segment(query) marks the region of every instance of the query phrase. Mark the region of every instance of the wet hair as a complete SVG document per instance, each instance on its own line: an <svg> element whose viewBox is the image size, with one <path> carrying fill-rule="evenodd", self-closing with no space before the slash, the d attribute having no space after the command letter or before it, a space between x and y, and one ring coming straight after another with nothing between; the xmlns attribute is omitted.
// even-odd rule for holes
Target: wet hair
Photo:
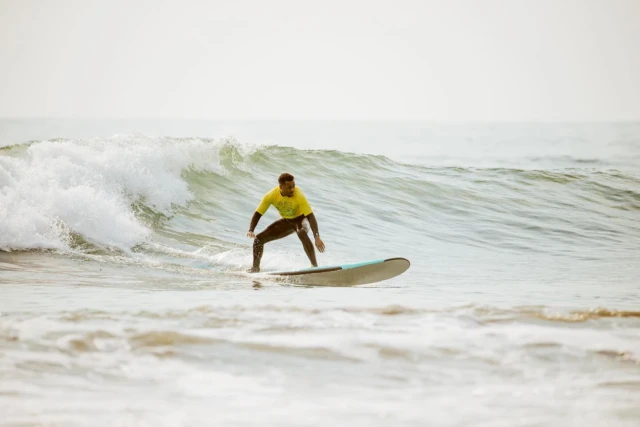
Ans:
<svg viewBox="0 0 640 427"><path fill-rule="evenodd" d="M294 176L288 173L283 173L279 176L278 181L279 184L283 184L287 181L292 181L294 180Z"/></svg>

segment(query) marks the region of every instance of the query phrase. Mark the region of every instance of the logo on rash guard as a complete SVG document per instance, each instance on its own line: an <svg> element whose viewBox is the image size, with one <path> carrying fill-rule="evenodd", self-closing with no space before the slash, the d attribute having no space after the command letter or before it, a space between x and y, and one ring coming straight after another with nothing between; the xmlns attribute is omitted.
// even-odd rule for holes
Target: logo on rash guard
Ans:
<svg viewBox="0 0 640 427"><path fill-rule="evenodd" d="M280 213L284 216L291 216L295 215L296 211L296 209L293 205L291 201L284 200L276 203L276 207Z"/></svg>

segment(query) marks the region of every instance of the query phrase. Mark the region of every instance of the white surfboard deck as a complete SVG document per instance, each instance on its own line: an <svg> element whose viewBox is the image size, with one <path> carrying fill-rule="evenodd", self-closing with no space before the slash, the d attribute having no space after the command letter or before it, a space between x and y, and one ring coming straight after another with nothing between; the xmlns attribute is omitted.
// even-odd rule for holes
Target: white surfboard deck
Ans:
<svg viewBox="0 0 640 427"><path fill-rule="evenodd" d="M265 275L272 276L276 276L277 280L298 284L324 286L347 286L365 284L378 282L395 277L403 273L409 268L410 264L409 260L405 258L390 258L351 264L315 267L291 271L264 272Z"/></svg>

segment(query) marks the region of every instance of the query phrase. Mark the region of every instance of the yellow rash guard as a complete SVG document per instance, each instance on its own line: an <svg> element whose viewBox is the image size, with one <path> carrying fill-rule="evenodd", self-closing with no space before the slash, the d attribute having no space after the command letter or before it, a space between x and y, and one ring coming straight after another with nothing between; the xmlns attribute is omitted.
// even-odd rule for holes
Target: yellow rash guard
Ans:
<svg viewBox="0 0 640 427"><path fill-rule="evenodd" d="M271 205L275 206L283 218L291 219L303 215L307 216L313 212L306 198L303 193L298 187L294 188L294 193L292 197L285 197L281 195L279 186L276 186L265 195L256 209L256 211L263 216Z"/></svg>

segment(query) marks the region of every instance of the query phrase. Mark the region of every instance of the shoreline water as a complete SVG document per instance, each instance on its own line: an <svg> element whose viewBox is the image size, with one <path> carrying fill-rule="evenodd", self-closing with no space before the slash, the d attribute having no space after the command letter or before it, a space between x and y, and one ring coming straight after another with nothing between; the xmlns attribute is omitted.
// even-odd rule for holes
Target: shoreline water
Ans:
<svg viewBox="0 0 640 427"><path fill-rule="evenodd" d="M433 128L423 124L335 124L321 132L307 124L261 123L234 133L210 124L177 137L160 126L146 134L96 125L55 131L45 122L36 130L10 129L0 120L0 146L11 140L14 147L0 149L0 390L1 425L247 425L265 421L282 425L413 425L417 424L511 426L599 424L630 427L640 419L640 256L640 161L640 125L526 125ZM259 280L244 272L252 260L246 228L260 197L283 170L293 172L315 211L328 252L319 257L320 264L355 262L390 256L406 256L413 265L402 276L376 284L352 287L309 287ZM292 237L265 246L264 270L305 267L306 259L298 240ZM272 208L260 222L259 230L277 218Z"/></svg>

